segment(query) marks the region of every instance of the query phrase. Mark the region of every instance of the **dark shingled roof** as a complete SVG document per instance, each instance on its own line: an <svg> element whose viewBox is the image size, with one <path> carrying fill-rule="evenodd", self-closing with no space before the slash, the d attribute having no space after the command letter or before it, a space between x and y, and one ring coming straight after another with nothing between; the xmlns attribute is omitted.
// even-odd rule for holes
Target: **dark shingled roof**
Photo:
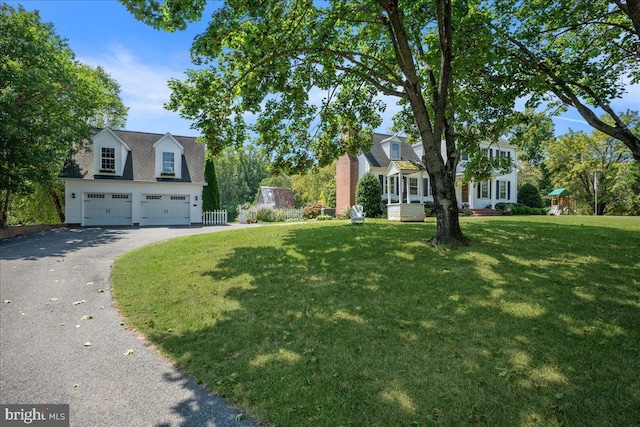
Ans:
<svg viewBox="0 0 640 427"><path fill-rule="evenodd" d="M386 168L390 165L390 160L382 147L381 142L394 136L393 135L374 133L373 136L373 143L371 149L368 153L363 153L369 163L373 167L381 167ZM410 144L406 142L406 137L397 136L401 143L401 160L407 160L419 163L422 161L418 157Z"/></svg>
<svg viewBox="0 0 640 427"><path fill-rule="evenodd" d="M86 147L74 155L72 160L65 165L63 176L70 178L141 181L172 182L182 182L205 183L204 174L205 146L197 142L195 137L171 136L185 148L182 160L182 178L156 178L155 173L155 155L153 144L167 134L146 133L122 130L112 130L114 134L127 144L131 149L127 156L122 176L108 176L96 174L94 170L93 153L91 149L91 142L86 143ZM103 129L94 129L92 137L98 134Z"/></svg>

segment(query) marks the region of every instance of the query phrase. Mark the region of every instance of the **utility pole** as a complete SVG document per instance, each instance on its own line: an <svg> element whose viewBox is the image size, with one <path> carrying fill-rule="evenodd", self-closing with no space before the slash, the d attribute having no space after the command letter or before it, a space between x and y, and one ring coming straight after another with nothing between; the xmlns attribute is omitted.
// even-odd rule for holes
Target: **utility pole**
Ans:
<svg viewBox="0 0 640 427"><path fill-rule="evenodd" d="M594 206L594 215L597 216L598 214L598 210L597 206L598 206L597 202L598 186L599 182L598 181L598 176L597 172L594 172L594 193L595 197Z"/></svg>

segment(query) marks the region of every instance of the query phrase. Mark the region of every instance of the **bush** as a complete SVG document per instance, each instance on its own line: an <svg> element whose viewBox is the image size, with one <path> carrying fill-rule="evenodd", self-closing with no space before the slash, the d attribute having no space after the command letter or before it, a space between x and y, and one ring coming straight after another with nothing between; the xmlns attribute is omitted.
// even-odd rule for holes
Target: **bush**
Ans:
<svg viewBox="0 0 640 427"><path fill-rule="evenodd" d="M530 207L535 208L542 208L544 205L539 191L537 187L530 183L526 183L521 186L518 190L518 202Z"/></svg>
<svg viewBox="0 0 640 427"><path fill-rule="evenodd" d="M322 208L324 207L322 204L318 203L309 203L302 209L302 213L304 218L309 219L317 218L321 213Z"/></svg>
<svg viewBox="0 0 640 427"><path fill-rule="evenodd" d="M263 205L265 204L256 206L257 213L256 216L258 222L273 222L276 220L275 209L270 205Z"/></svg>
<svg viewBox="0 0 640 427"><path fill-rule="evenodd" d="M526 215L531 215L533 212L532 208L528 206L524 206L523 208L525 216Z"/></svg>
<svg viewBox="0 0 640 427"><path fill-rule="evenodd" d="M356 203L362 205L364 211L367 215L367 217L378 217L382 212L380 205L382 190L379 179L375 175L370 172L366 172L358 181L356 189Z"/></svg>
<svg viewBox="0 0 640 427"><path fill-rule="evenodd" d="M332 220L334 218L330 215L321 215L317 216L317 218L318 221L328 220Z"/></svg>

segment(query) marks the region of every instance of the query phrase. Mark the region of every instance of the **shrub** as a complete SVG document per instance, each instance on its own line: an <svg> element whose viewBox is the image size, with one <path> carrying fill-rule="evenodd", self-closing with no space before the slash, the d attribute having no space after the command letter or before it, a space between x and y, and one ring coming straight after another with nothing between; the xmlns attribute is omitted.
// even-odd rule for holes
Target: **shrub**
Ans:
<svg viewBox="0 0 640 427"><path fill-rule="evenodd" d="M377 217L381 215L380 203L382 194L382 190L379 179L375 175L370 172L366 172L358 181L356 189L356 203L362 205L364 211L367 215L367 217Z"/></svg>
<svg viewBox="0 0 640 427"><path fill-rule="evenodd" d="M330 215L321 215L317 216L317 218L318 221L328 220L332 220L334 218Z"/></svg>
<svg viewBox="0 0 640 427"><path fill-rule="evenodd" d="M528 206L524 206L523 208L525 216L526 215L531 215L533 213L532 208Z"/></svg>
<svg viewBox="0 0 640 427"><path fill-rule="evenodd" d="M431 210L428 208L424 208L424 213L425 217L427 217L431 216Z"/></svg>
<svg viewBox="0 0 640 427"><path fill-rule="evenodd" d="M324 207L322 204L318 203L309 203L302 209L302 213L304 218L309 219L317 218L321 213L322 208Z"/></svg>
<svg viewBox="0 0 640 427"><path fill-rule="evenodd" d="M257 212L256 217L258 222L273 222L276 220L275 209L270 205L265 205L263 204L256 207Z"/></svg>
<svg viewBox="0 0 640 427"><path fill-rule="evenodd" d="M526 205L533 208L542 208L544 205L539 191L537 187L530 183L526 183L521 186L518 190L518 202Z"/></svg>

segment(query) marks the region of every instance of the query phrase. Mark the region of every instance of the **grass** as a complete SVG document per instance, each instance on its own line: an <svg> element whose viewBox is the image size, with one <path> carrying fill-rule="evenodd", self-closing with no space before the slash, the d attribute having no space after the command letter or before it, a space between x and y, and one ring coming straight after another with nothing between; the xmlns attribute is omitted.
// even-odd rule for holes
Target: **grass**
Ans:
<svg viewBox="0 0 640 427"><path fill-rule="evenodd" d="M473 243L467 248L451 250L431 247L425 243L435 232L435 224L402 224L368 220L364 226L354 226L342 221L327 221L285 226L267 226L177 239L136 250L118 259L112 271L116 303L128 322L199 382L254 414L261 421L279 426L627 426L640 425L640 218L584 217L463 218L463 230Z"/></svg>

